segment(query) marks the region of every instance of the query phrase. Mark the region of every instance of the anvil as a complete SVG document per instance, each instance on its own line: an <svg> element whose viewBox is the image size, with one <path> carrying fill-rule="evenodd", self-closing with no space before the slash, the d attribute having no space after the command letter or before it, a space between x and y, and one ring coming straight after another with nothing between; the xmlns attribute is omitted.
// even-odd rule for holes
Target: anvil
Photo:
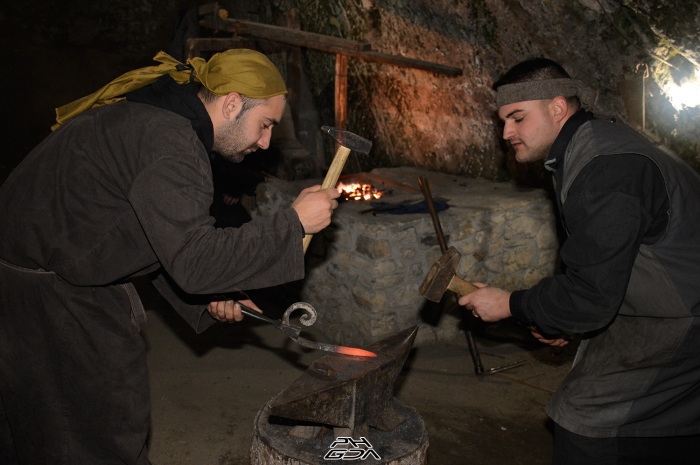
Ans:
<svg viewBox="0 0 700 465"><path fill-rule="evenodd" d="M392 431L404 421L394 410L392 404L394 384L406 360L417 333L418 327L414 326L372 344L367 349L377 354L375 358L356 357L345 355L328 355L314 362L305 372L277 397L270 407L270 414L276 416L294 420L351 429L354 438L366 433L368 425L386 431Z"/></svg>

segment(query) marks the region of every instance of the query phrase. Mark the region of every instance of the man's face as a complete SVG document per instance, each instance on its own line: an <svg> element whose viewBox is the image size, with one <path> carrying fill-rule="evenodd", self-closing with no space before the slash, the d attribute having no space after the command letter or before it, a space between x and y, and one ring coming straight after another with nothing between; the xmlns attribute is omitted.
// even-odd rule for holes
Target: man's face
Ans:
<svg viewBox="0 0 700 465"><path fill-rule="evenodd" d="M560 127L556 124L552 114L551 101L541 100L532 100L505 105L499 108L498 115L504 123L503 138L510 142L516 153L516 160L521 163L527 163L546 159L552 145L559 133Z"/></svg>
<svg viewBox="0 0 700 465"><path fill-rule="evenodd" d="M277 95L265 100L262 104L253 107L244 112L222 122L215 130L213 150L231 162L241 162L246 155L260 148L265 149L269 147L272 127L280 122L286 102L284 95Z"/></svg>

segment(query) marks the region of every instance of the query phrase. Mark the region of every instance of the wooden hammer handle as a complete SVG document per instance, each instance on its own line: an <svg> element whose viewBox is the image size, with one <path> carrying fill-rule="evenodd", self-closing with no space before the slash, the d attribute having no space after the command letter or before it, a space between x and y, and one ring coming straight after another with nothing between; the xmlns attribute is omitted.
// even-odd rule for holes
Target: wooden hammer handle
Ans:
<svg viewBox="0 0 700 465"><path fill-rule="evenodd" d="M447 288L452 291L461 296L469 294L477 290L478 288L468 282L463 280L455 275L451 280Z"/></svg>
<svg viewBox="0 0 700 465"><path fill-rule="evenodd" d="M334 188L344 167L346 161L351 150L348 148L340 145L337 151L321 186L321 189ZM303 247L304 253L306 252L313 236L314 235L306 234L303 240Z"/></svg>

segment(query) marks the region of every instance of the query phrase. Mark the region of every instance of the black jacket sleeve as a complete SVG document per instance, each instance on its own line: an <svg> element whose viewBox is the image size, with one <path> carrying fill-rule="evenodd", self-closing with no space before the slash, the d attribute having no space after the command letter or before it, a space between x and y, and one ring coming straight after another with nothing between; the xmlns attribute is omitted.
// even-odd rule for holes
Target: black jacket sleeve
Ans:
<svg viewBox="0 0 700 465"><path fill-rule="evenodd" d="M646 157L629 154L598 156L583 169L572 185L562 209L562 219L569 235L563 244L560 253L565 273L545 279L529 290L515 292L511 296L511 312L515 319L527 325L534 324L546 334L563 334L583 333L602 329L613 321L624 297L634 261L641 243L650 243L656 240L668 220L666 213L668 200L662 176L657 167Z"/></svg>

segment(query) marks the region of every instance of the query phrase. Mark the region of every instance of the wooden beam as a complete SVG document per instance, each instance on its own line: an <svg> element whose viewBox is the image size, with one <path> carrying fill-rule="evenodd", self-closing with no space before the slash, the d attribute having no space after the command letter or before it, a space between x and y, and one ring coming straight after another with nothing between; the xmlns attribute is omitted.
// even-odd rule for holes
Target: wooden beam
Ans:
<svg viewBox="0 0 700 465"><path fill-rule="evenodd" d="M462 69L445 65L393 55L384 54L372 51L364 52L357 52L351 51L346 55L364 61L410 68L419 69L437 74L452 76L461 76L463 73Z"/></svg>
<svg viewBox="0 0 700 465"><path fill-rule="evenodd" d="M335 80L335 126L342 129L345 129L347 125L347 98L348 76L348 59L347 55L340 54L336 54L335 71L336 71Z"/></svg>
<svg viewBox="0 0 700 465"><path fill-rule="evenodd" d="M298 46L335 54L342 54L359 60L409 68L419 69L433 73L449 76L462 76L462 70L458 68L396 55L389 55L368 50L357 50L336 44L351 42L321 34L299 31L291 31L302 35L291 35L286 33L291 29L246 21L240 21L228 19L222 19L209 16L200 22L202 26L214 29L221 29L244 35ZM238 23L241 27L235 27ZM273 33L271 28L275 28Z"/></svg>
<svg viewBox="0 0 700 465"><path fill-rule="evenodd" d="M257 38L273 40L299 46L311 48L313 44L351 50L362 51L369 51L371 47L370 43L365 43L299 30L259 23L228 18L224 19L211 15L204 18L199 24L212 29L228 31L238 35L249 35Z"/></svg>
<svg viewBox="0 0 700 465"><path fill-rule="evenodd" d="M185 46L185 59L190 59L196 57L200 57L202 52L219 52L235 48L253 48L254 44L251 40L239 37L237 38L220 39L206 38L187 38Z"/></svg>

